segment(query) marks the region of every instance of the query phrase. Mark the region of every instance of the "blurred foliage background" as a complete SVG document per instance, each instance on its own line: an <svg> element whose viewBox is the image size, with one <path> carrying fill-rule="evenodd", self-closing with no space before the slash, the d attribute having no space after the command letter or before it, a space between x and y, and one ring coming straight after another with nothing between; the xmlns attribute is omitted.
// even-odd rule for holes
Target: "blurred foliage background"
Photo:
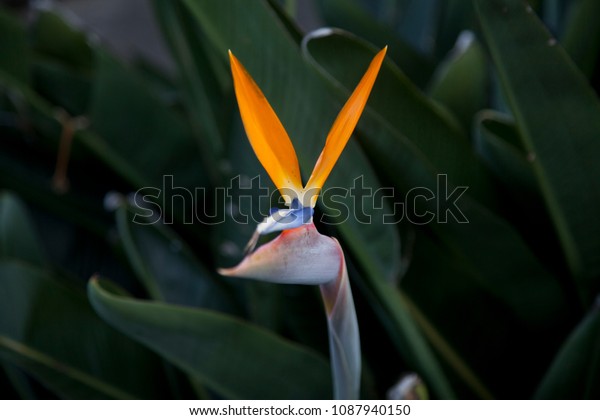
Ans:
<svg viewBox="0 0 600 420"><path fill-rule="evenodd" d="M402 376L416 371L432 398L600 398L600 315L596 301L600 288L600 111L599 100L600 1L594 0L388 0L154 0L150 3L168 55L165 60L123 59L105 39L97 36L58 3L40 2L28 8L18 2L5 2L0 14L0 393L5 398L331 398L325 318L316 288L219 278L215 268L236 264L255 224L237 224L235 216L268 204L248 199L245 210L215 197L215 191L239 175L243 185L258 174L269 184L245 137L234 98L227 60L228 48L238 56L266 94L293 140L304 175L312 169L333 119L377 49L389 45L388 56L357 129L326 185L347 188L362 174L368 188L394 187L384 207L362 202L371 224L352 218L338 225L335 212L317 208L318 229L339 239L346 252L361 331L364 398L383 398ZM470 222L414 224L398 215L395 225L382 220L414 186L436 190L437 174L446 174L450 185L470 187L458 204ZM162 205L162 223L133 224L139 202L132 193L143 187L159 188L161 196L143 198ZM446 212L432 201L416 200L415 214ZM205 189L191 207L180 187ZM306 25L339 28L306 34ZM163 187L163 175L173 175L173 186ZM186 224L194 208L201 221ZM210 223L222 214L226 223Z"/></svg>

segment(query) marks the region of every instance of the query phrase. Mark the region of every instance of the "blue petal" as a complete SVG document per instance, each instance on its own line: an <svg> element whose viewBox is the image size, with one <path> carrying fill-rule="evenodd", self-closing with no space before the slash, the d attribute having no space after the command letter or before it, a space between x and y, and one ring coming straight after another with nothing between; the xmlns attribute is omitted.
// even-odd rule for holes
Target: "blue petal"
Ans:
<svg viewBox="0 0 600 420"><path fill-rule="evenodd" d="M310 207L298 207L300 208L283 209L279 209L273 213L257 226L257 232L262 235L284 230L296 228L311 222L314 212L314 210Z"/></svg>

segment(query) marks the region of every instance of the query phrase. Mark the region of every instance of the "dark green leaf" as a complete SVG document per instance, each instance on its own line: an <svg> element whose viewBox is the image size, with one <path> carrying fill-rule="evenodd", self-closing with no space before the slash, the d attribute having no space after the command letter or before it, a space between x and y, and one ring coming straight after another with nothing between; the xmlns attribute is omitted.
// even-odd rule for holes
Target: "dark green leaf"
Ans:
<svg viewBox="0 0 600 420"><path fill-rule="evenodd" d="M415 93L407 95L411 88L393 68L384 65L379 79L359 127L366 137L362 143L374 162L378 162L379 168L400 191L407 191L416 186L443 193L445 180L437 175L447 173L450 185L466 185L470 194L477 194L473 190L485 175L483 169L473 156L465 139L443 117L439 115L426 99ZM495 248L499 244L498 239L491 244L489 237L503 238L506 244L514 243L506 249L521 250L514 254L514 269L517 274L520 267L535 271L539 282L545 283L549 276L534 258L518 236L507 224L478 203L466 196L461 200L460 209L467 217L470 223L459 223L450 216L447 224L439 220L444 218L434 202L417 201L414 205L423 206L416 214L423 214L426 207L438 217L437 223L432 223L433 228L460 254L466 254L467 258L480 272L484 281L491 281L490 286L503 288L508 278L515 277L500 274L495 257L502 254L497 251L483 252L483 248ZM327 36L310 39L307 44L307 50L313 59L337 79L346 80L348 72L347 65L352 56L364 56L366 47L357 41L340 34L332 33ZM330 58L332 54L324 54L330 47L347 58L346 67ZM529 306L519 304L515 294L505 290L502 294L509 299L525 313L530 313ZM393 118L400 105L390 106L390 101L403 101L403 112ZM560 292L555 280L550 280L557 300ZM479 187L482 192L492 187L486 182ZM465 169L471 165L470 176L465 176ZM493 230L500 236L490 235ZM519 281L512 286L519 288ZM402 128L406 136L399 134ZM539 313L535 318L543 320ZM481 258L486 254L487 262ZM449 185L448 194L453 189ZM446 151L445 155L439 152Z"/></svg>
<svg viewBox="0 0 600 420"><path fill-rule="evenodd" d="M40 245L39 240L28 216L26 208L18 197L10 193L2 192L0 195L0 259L20 259L35 265L42 265L46 262L44 252Z"/></svg>
<svg viewBox="0 0 600 420"><path fill-rule="evenodd" d="M439 4L440 13L436 37L436 56L441 57L446 55L448 51L452 48L454 40L458 38L460 33L465 30L472 30L475 25L475 17L472 2L463 0L445 0Z"/></svg>
<svg viewBox="0 0 600 420"><path fill-rule="evenodd" d="M403 307L407 309L422 334L428 341L438 357L457 398L491 398L490 386L495 393L498 389L493 387L499 382L497 377L491 375L500 373L504 374L505 370L499 363L490 361L506 354L509 341L508 337L515 332L505 325L510 317L498 316L499 312L508 315L504 305L491 297L485 286L475 279L461 260L455 257L451 251L422 233L417 226L417 235L413 232L411 241L407 243L407 273L400 281L401 291L387 290L387 294L397 295ZM477 343L485 346L491 342L496 343L483 352ZM522 356L522 349L514 345L510 350ZM409 353L408 359L413 365L415 356ZM474 335L480 337L475 344L472 339ZM469 318L473 322L463 322ZM484 324L490 328L480 328ZM407 349L411 344L404 344ZM415 230L414 224L411 229Z"/></svg>
<svg viewBox="0 0 600 420"><path fill-rule="evenodd" d="M226 103L224 91L231 88L230 80L221 76L216 72L225 73L225 67L220 63L216 63L206 42L202 42L200 29L195 26L193 20L182 10L181 0L153 0L156 13L179 69L183 95L190 113L190 119L198 137L202 140L201 144L205 166L211 169L214 177L217 169L213 159L222 155L224 146L224 129L223 124L224 110Z"/></svg>
<svg viewBox="0 0 600 420"><path fill-rule="evenodd" d="M471 32L463 32L458 39L454 48L449 53L445 61L440 64L433 78L429 91L430 96L444 105L457 117L467 131L471 129L473 116L480 109L485 106L488 87L488 79L486 58L482 47Z"/></svg>
<svg viewBox="0 0 600 420"><path fill-rule="evenodd" d="M535 10L541 16L544 23L552 33L557 34L561 33L563 29L565 12L568 1L562 0L541 0L541 7Z"/></svg>
<svg viewBox="0 0 600 420"><path fill-rule="evenodd" d="M23 370L8 362L2 362L0 372L0 391L5 399L13 399L20 398L24 400L28 399L32 400L37 398L36 392L33 388L31 380Z"/></svg>
<svg viewBox="0 0 600 420"><path fill-rule="evenodd" d="M295 0L284 0L284 5L280 4L280 0L267 0L269 5L276 14L281 23L285 26L289 35L293 38L295 42L299 45L303 36L302 30L295 21L297 9L299 9L298 5Z"/></svg>
<svg viewBox="0 0 600 420"><path fill-rule="evenodd" d="M195 306L227 312L234 312L234 304L230 291L203 267L196 259L181 238L158 221L150 224L129 210L127 206L121 206L117 211L117 222L118 230L131 265L142 282L153 298L165 301L169 303L190 306Z"/></svg>
<svg viewBox="0 0 600 420"><path fill-rule="evenodd" d="M549 228L552 222L545 206L540 188L532 167L531 156L526 154L522 140L512 119L505 115L494 111L481 111L476 118L475 125L475 145L478 152L492 173L499 186L502 197L502 213L522 235L542 262L557 274L567 276L568 269L556 232Z"/></svg>
<svg viewBox="0 0 600 420"><path fill-rule="evenodd" d="M99 53L97 75L94 84L90 114L93 130L100 138L89 132L81 132L80 136L85 137L84 142L111 165L116 172L123 175L138 187L163 187L163 175L173 175L174 185L192 188L203 185L205 181L199 158L199 154L189 128L182 118L160 101L138 78L106 54ZM168 193L164 192L161 199Z"/></svg>
<svg viewBox="0 0 600 420"><path fill-rule="evenodd" d="M132 395L124 392L120 389L110 385L66 363L60 361L10 338L0 335L0 358L28 372L39 380L61 397L67 399L89 399L94 398L105 399L109 398L130 399L136 398Z"/></svg>
<svg viewBox="0 0 600 420"><path fill-rule="evenodd" d="M57 107L59 107L63 109L72 116L78 116L84 114L87 110L90 97L91 87L91 82L90 78L78 72L71 70L63 65L47 61L37 60L34 66L34 85L37 92Z"/></svg>
<svg viewBox="0 0 600 420"><path fill-rule="evenodd" d="M156 359L146 350L106 325L93 311L84 295L65 286L42 271L25 264L14 262L0 262L0 334L3 338L0 353L5 359L18 365L60 396L66 398L154 398L159 395L164 379Z"/></svg>
<svg viewBox="0 0 600 420"><path fill-rule="evenodd" d="M364 144L372 159L379 162L381 170L399 191L407 191L416 185L437 193L437 200L418 200L408 203L415 209L408 209L413 215L434 215L428 226L455 254L456 258L463 259L475 276L487 289L512 308L524 322L534 325L559 317L565 301L557 279L544 268L534 256L517 231L507 222L467 195L461 195L455 200L456 207L445 208L445 199L460 194L443 176L437 176L419 161L421 156L407 153L402 148L398 138L384 128L365 125L368 137ZM540 293L546 295L548 300L539 300Z"/></svg>
<svg viewBox="0 0 600 420"><path fill-rule="evenodd" d="M0 186L16 192L24 199L60 216L92 232L98 233L103 235L106 231L109 219L107 214L102 207L103 187L100 179L93 183L84 175L92 168L100 168L95 165L85 165L85 171L77 172L71 164L69 174L71 178L71 189L65 194L58 194L53 190L51 180L56 162L55 154L45 155L32 145L25 143L22 139L14 140L20 142L19 147L9 147L9 139L4 137L3 151L0 155Z"/></svg>
<svg viewBox="0 0 600 420"><path fill-rule="evenodd" d="M592 76L594 70L599 63L600 45L600 25L597 24L597 16L600 16L600 2L593 0L580 0L571 3L568 20L562 38L561 43L582 72L588 77Z"/></svg>
<svg viewBox="0 0 600 420"><path fill-rule="evenodd" d="M319 3L326 22L328 25L347 30L377 45L388 45L390 58L394 60L402 71L418 86L425 86L433 71L433 64L427 59L417 52L409 45L400 39L390 27L376 20L373 16L366 12L356 0L320 0Z"/></svg>
<svg viewBox="0 0 600 420"><path fill-rule="evenodd" d="M589 304L593 295L599 291L597 279L600 274L600 221L596 209L600 208L600 174L596 160L600 153L600 102L570 58L526 5L521 0L476 0L477 9L488 45L528 154L532 157L534 170L572 272L576 278L580 294L585 304Z"/></svg>
<svg viewBox="0 0 600 420"><path fill-rule="evenodd" d="M411 365L423 376L430 387L440 398L449 399L455 398L455 394L450 386L449 382L423 333L408 310L407 306L402 298L401 293L393 284L381 282L374 282L371 286L374 290L374 298L380 302L372 304L379 306L380 316L399 350L406 358Z"/></svg>
<svg viewBox="0 0 600 420"><path fill-rule="evenodd" d="M330 383L328 362L314 353L272 334L267 331L231 317L210 311L135 300L116 295L110 291L110 284L102 280L91 280L88 290L89 297L95 309L107 322L155 351L189 374L193 375L225 397L243 399L281 399L330 398Z"/></svg>
<svg viewBox="0 0 600 420"><path fill-rule="evenodd" d="M479 275L465 259L457 256L454 251L429 233L418 229L410 266L401 284L402 289L409 299L409 309L425 335L442 359L458 398L490 398L490 393L496 398L516 398L530 395L550 360L566 328L565 311L559 313L546 323L543 318L534 323L523 321L528 304L532 313L540 312L539 306L552 299L546 288L536 287L537 297L523 296L524 302L518 312L511 308L504 297L510 293L525 294L512 282L492 284L488 281L482 281ZM514 377L505 375L508 368L520 372L518 381L514 381ZM518 280L525 283L529 281L525 275ZM499 257L498 268L503 263ZM530 287L523 284L523 289Z"/></svg>
<svg viewBox="0 0 600 420"><path fill-rule="evenodd" d="M531 164L522 148L521 140L512 120L505 115L492 111L483 111L477 116L475 127L475 137L476 149L488 167L494 174L496 178L512 191L521 191L523 195L539 193L537 181Z"/></svg>
<svg viewBox="0 0 600 420"><path fill-rule="evenodd" d="M27 36L26 32L21 23L15 17L11 16L0 8L0 71L5 77L7 76L21 84L28 84L30 80L31 53L28 47Z"/></svg>
<svg viewBox="0 0 600 420"><path fill-rule="evenodd" d="M46 57L60 62L74 69L89 71L93 65L93 53L85 33L73 27L68 23L57 13L51 10L41 10L36 16L31 28L32 46L36 52Z"/></svg>
<svg viewBox="0 0 600 420"><path fill-rule="evenodd" d="M442 110L416 88L391 61L385 60L358 127L361 131L366 124L390 127L402 139L401 146L419 150L422 155L418 160L422 165L432 166L440 173L446 173L451 183L457 185L469 185L471 194L485 201L489 201L490 190L487 175L471 149L466 133L450 115ZM376 50L351 34L338 31L322 31L306 37L304 50L305 54L338 92L345 91L344 96L354 87L355 81L372 58Z"/></svg>
<svg viewBox="0 0 600 420"><path fill-rule="evenodd" d="M435 34L437 30L437 16L438 12L437 8L438 0L421 0L419 1L407 0L394 1L384 1L383 4L388 4L380 10L379 19L387 20L394 29L399 33L401 37L418 51L427 56L432 56L434 51L435 43Z"/></svg>
<svg viewBox="0 0 600 420"><path fill-rule="evenodd" d="M600 382L598 373L600 368L600 308L597 302L589 314L580 322L567 339L544 377L535 395L539 399L559 399L563 400L578 399L600 399Z"/></svg>

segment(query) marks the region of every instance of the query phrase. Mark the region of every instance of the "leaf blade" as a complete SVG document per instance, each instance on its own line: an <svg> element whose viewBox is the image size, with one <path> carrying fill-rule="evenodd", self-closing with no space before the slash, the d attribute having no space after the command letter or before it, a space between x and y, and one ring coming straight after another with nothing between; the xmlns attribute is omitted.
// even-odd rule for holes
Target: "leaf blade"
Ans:
<svg viewBox="0 0 600 420"><path fill-rule="evenodd" d="M290 398L294 399L313 398L323 398L329 394L330 382L327 362L319 356L257 327L218 313L204 310L178 307L170 305L144 302L117 296L107 290L106 281L94 279L88 285L89 298L97 312L109 323L157 352L187 372L196 376L211 387L229 398L258 399ZM254 361L252 366L245 362L248 358ZM287 376L293 377L295 381L288 381ZM265 383L259 382L256 378L261 378ZM244 349L243 355L238 349Z"/></svg>
<svg viewBox="0 0 600 420"><path fill-rule="evenodd" d="M5 356L12 362L29 371L50 389L67 398L120 398L124 397L151 398L159 395L161 376L155 357L143 348L112 329L96 316L83 294L64 285L43 271L26 264L14 262L0 262L0 335L11 341L5 343ZM123 375L128 370L132 375Z"/></svg>
<svg viewBox="0 0 600 420"><path fill-rule="evenodd" d="M523 3L515 0L498 0L484 1L476 0L475 4L485 37L528 152L534 157L533 168L571 270L576 280L583 303L588 306L593 295L598 292L598 286L593 284L592 279L600 274L600 222L594 209L600 207L600 178L592 156L600 156L600 103L582 75L564 51Z"/></svg>

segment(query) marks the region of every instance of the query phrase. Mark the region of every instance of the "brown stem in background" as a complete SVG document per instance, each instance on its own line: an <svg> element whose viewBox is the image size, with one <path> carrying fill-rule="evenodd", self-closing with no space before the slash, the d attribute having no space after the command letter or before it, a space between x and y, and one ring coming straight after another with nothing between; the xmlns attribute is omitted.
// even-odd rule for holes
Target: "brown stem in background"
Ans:
<svg viewBox="0 0 600 420"><path fill-rule="evenodd" d="M61 109L58 112L56 117L62 126L55 170L52 179L52 187L57 194L65 194L69 189L69 181L67 176L67 172L73 138L77 131L85 128L88 124L87 118L81 117L72 118L65 110Z"/></svg>

